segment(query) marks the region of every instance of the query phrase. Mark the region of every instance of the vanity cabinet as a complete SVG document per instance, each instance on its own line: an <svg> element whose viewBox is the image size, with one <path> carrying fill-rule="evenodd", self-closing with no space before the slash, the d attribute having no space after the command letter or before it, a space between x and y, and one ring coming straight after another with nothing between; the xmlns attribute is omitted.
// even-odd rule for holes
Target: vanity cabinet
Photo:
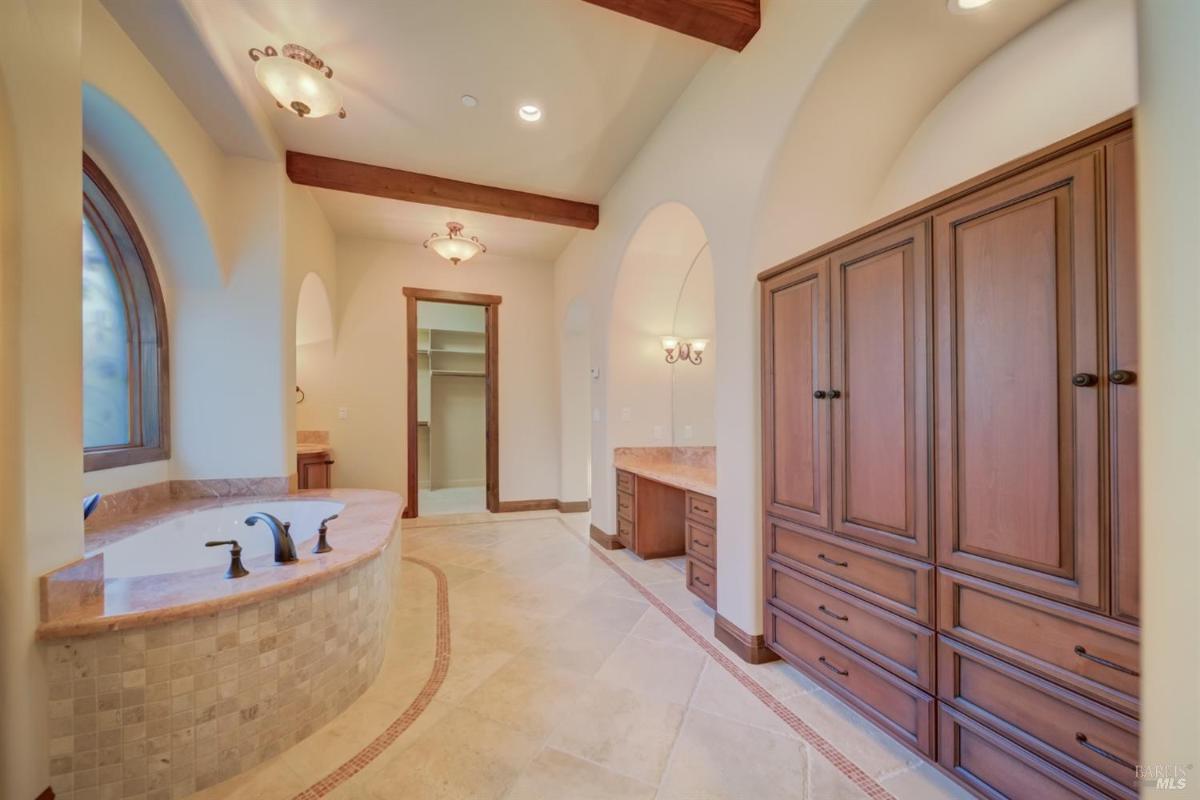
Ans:
<svg viewBox="0 0 1200 800"><path fill-rule="evenodd" d="M761 275L765 624L767 645L981 797L1135 797L1139 726L1137 330L1137 279L1132 121L1127 114L938 196Z"/></svg>
<svg viewBox="0 0 1200 800"><path fill-rule="evenodd" d="M332 468L334 461L331 457L330 451L324 450L320 452L297 454L297 484L299 490L314 489L325 489L332 488Z"/></svg>

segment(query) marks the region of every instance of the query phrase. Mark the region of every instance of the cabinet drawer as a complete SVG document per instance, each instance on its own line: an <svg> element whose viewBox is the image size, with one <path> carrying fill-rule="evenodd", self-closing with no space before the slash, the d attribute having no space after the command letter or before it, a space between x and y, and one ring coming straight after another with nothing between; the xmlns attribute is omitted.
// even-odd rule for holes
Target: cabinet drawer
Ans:
<svg viewBox="0 0 1200 800"><path fill-rule="evenodd" d="M630 473L622 471L616 471L616 483L618 492L625 492L632 493L634 490L634 476Z"/></svg>
<svg viewBox="0 0 1200 800"><path fill-rule="evenodd" d="M1097 616L990 582L942 569L938 571L938 628L970 645L1010 661L1132 715L1138 716L1139 666L1138 630L1133 626Z"/></svg>
<svg viewBox="0 0 1200 800"><path fill-rule="evenodd" d="M716 500L710 496L687 492L687 516L707 525L715 526L717 521Z"/></svg>
<svg viewBox="0 0 1200 800"><path fill-rule="evenodd" d="M985 654L944 637L938 637L938 687L940 699L950 702L955 708L985 724L1067 772L1115 796L1131 798L1137 797L1135 771L1138 760L1138 721Z"/></svg>
<svg viewBox="0 0 1200 800"><path fill-rule="evenodd" d="M617 525L617 537L621 544L630 549L634 549L634 527L632 521L618 516Z"/></svg>
<svg viewBox="0 0 1200 800"><path fill-rule="evenodd" d="M706 525L699 524L689 519L686 523L686 552L689 557L695 558L710 565L715 567L716 551L716 537L715 530Z"/></svg>
<svg viewBox="0 0 1200 800"><path fill-rule="evenodd" d="M771 603L905 679L930 692L934 691L935 640L932 631L804 575L772 563L769 568L767 594Z"/></svg>
<svg viewBox="0 0 1200 800"><path fill-rule="evenodd" d="M716 573L713 568L693 558L689 557L686 562L686 585L688 590L700 597L708 605L715 610L716 606Z"/></svg>
<svg viewBox="0 0 1200 800"><path fill-rule="evenodd" d="M618 517L623 517L630 520L633 520L633 494L626 492L618 491L617 496L617 509Z"/></svg>
<svg viewBox="0 0 1200 800"><path fill-rule="evenodd" d="M769 608L765 622L767 643L772 650L827 685L882 728L910 746L931 757L934 751L935 702L931 696L903 681L808 626L775 609Z"/></svg>
<svg viewBox="0 0 1200 800"><path fill-rule="evenodd" d="M767 553L777 562L830 583L839 588L900 615L931 627L934 623L932 602L934 575L933 567L929 564L772 518L767 518Z"/></svg>
<svg viewBox="0 0 1200 800"><path fill-rule="evenodd" d="M938 719L938 756L941 766L986 798L997 800L1023 800L1028 797L1043 800L1104 800L1107 796L1011 741L939 702Z"/></svg>

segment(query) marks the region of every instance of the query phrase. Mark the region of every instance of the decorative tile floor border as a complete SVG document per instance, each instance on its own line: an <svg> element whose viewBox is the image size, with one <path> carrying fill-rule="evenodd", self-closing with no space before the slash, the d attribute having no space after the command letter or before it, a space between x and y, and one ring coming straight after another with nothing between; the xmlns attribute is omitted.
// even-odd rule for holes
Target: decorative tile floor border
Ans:
<svg viewBox="0 0 1200 800"><path fill-rule="evenodd" d="M589 542L588 546L592 553L615 571L653 606L662 613L732 676L804 740L873 800L897 800L893 795L816 731L700 633L669 606L614 561L602 549Z"/></svg>
<svg viewBox="0 0 1200 800"><path fill-rule="evenodd" d="M315 800L326 796L370 764L399 738L426 709L441 686L447 674L451 656L450 626L448 584L445 574L435 565L415 557L403 557L403 560L423 567L433 574L436 582L436 639L434 664L430 675L420 692L398 718L364 748L320 780L295 796L292 800Z"/></svg>

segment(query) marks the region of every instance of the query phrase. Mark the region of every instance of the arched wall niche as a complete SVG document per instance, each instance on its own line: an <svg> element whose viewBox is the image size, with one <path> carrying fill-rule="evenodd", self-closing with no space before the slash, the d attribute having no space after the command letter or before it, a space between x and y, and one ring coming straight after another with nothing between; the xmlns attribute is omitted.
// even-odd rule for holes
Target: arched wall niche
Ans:
<svg viewBox="0 0 1200 800"><path fill-rule="evenodd" d="M630 240L622 258L614 290L609 328L608 371L608 425L609 447L714 445L715 319L713 296L713 263L705 229L697 216L685 204L669 201L650 210ZM680 363L667 365L660 339L669 334L687 338L703 338L710 341L702 364Z"/></svg>
<svg viewBox="0 0 1200 800"><path fill-rule="evenodd" d="M296 429L304 431L330 431L336 415L334 404L335 332L332 302L323 279L317 272L309 272L302 280L296 307L295 338L296 385L303 394L296 393Z"/></svg>

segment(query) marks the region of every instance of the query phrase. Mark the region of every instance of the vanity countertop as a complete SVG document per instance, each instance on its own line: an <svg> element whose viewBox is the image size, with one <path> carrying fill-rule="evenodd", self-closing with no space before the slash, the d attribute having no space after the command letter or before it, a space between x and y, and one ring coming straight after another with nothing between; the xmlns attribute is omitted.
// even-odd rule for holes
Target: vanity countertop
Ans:
<svg viewBox="0 0 1200 800"><path fill-rule="evenodd" d="M622 447L614 449L614 467L661 483L712 497L716 497L716 480L715 447Z"/></svg>
<svg viewBox="0 0 1200 800"><path fill-rule="evenodd" d="M331 445L327 443L297 443L296 450L297 455L309 455L331 451Z"/></svg>

